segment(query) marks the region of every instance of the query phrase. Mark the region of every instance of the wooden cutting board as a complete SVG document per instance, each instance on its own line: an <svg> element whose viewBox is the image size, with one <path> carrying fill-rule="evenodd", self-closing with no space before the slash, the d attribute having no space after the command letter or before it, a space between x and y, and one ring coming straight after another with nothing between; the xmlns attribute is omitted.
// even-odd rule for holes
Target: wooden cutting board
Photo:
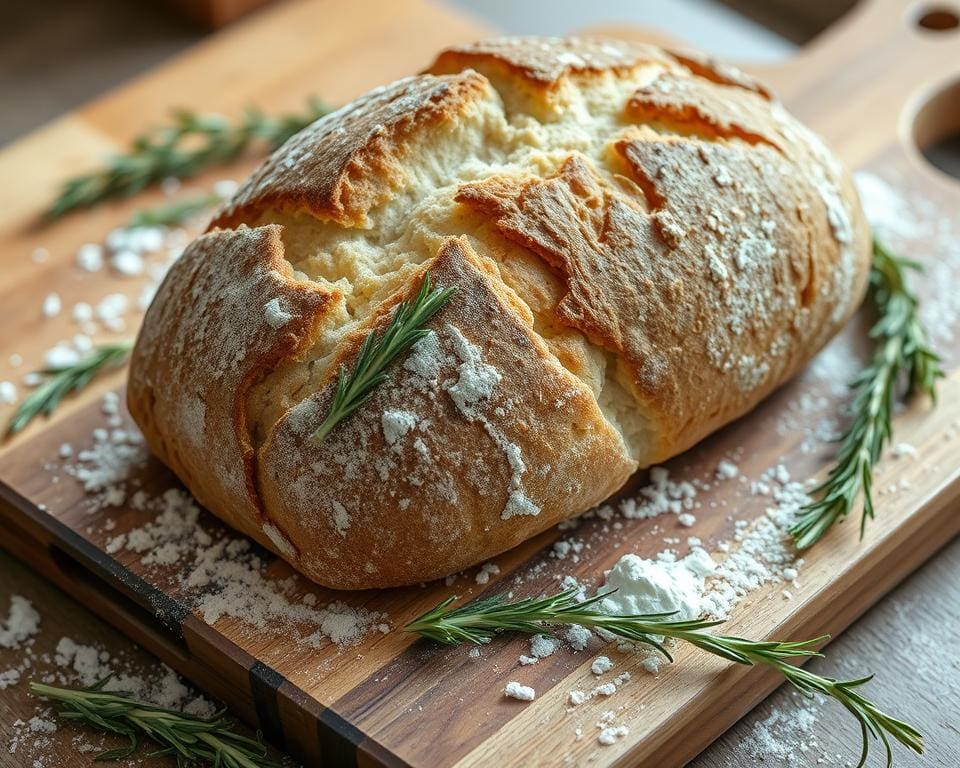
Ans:
<svg viewBox="0 0 960 768"><path fill-rule="evenodd" d="M173 575L152 573L131 552L106 553L105 540L145 521L142 513L124 507L91 513L78 482L48 469L63 442L83 447L103 421L99 401L104 391L123 387L120 372L102 378L56 414L0 448L0 523L3 545L236 711L309 765L513 765L570 764L672 766L689 760L780 682L765 670L729 665L683 647L657 678L642 671L638 658L604 649L633 679L608 700L588 702L569 714L565 708L568 690L595 685L589 668L599 644L582 653L560 652L532 666L518 667L526 642L502 638L471 659L464 648L438 649L397 631L371 634L355 647L307 649L286 635L224 616L211 627L195 614ZM82 275L70 266L77 247L127 220L131 211L159 199L156 192L40 227L35 222L61 178L88 167L93 157L121 146L150 122L160 122L171 105L234 113L251 102L270 110L298 108L309 93L337 103L424 65L439 46L489 34L481 24L418 0L341 3L331 1L286 3L226 32L147 76L0 152L0 243L5 277L1 286L0 381L38 367L45 349L74 332L68 317L42 320L39 306L47 292L59 291L66 305L119 290L136 296L136 282L104 274ZM948 86L960 82L960 34L918 30L907 1L867 1L791 62L757 71L802 119L823 134L849 165L870 170L923 206L902 214L957 221L960 186L925 164L911 140L918 112L925 140L960 125ZM960 529L957 500L960 495L960 327L939 342L948 373L936 412L920 401L896 417L896 438L916 447L917 456L881 462L876 488L898 484L898 492L878 494L878 517L860 542L854 521L839 527L809 553L792 600L782 599L783 584L761 589L739 605L727 629L749 637L805 637L840 631ZM587 545L576 563L548 557L552 543L562 534L552 530L495 559L501 573L480 586L470 571L451 587L436 583L410 589L340 594L314 588L275 560L266 569L272 579L294 578L296 592L385 613L393 630L452 592L468 597L510 590L525 594L555 589L559 575L570 574L594 583L626 551L650 557L665 547L664 538L697 535L709 548L732 535L737 520L753 520L763 513L765 499L751 496L741 482L726 482L701 495L696 526L683 530L670 520L626 521L614 537L603 532L604 521L588 521L575 532ZM794 478L812 477L829 462L829 449L804 450L802 430L776 428L802 398L820 398L824 413L840 408L836 388L807 373L761 404L755 411L669 464L676 477L712 477L720 458L733 456L751 480L781 460ZM599 747L594 724L605 709L614 709L631 733L613 746ZM897 244L922 262L946 258L942 239L926 233ZM857 318L833 344L834 358L862 355L865 318ZM162 490L176 481L155 461L134 478L147 489ZM503 698L508 679L534 686L539 696L529 705ZM241 177L242 165L196 180L200 188L225 175ZM617 28L606 33L656 41L654 33ZM937 279L960 281L956 255L947 273ZM50 252L40 264L30 258L37 246ZM21 369L7 363L13 352L26 358Z"/></svg>

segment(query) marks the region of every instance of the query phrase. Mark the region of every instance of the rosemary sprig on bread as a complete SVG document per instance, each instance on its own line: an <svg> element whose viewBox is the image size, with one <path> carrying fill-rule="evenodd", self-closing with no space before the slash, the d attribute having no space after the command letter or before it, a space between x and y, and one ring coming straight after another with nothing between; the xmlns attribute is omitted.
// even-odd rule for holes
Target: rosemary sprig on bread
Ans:
<svg viewBox="0 0 960 768"><path fill-rule="evenodd" d="M314 433L312 438L319 443L343 420L359 408L376 387L387 379L386 369L397 356L408 350L430 332L424 326L452 297L457 290L456 286L444 287L433 287L429 271L425 275L418 293L412 302L404 301L397 305L387 329L379 337L374 330L365 338L352 369L348 372L345 366L340 367L335 394L326 417Z"/></svg>
<svg viewBox="0 0 960 768"><path fill-rule="evenodd" d="M12 435L22 430L35 418L42 414L48 416L57 408L65 397L72 392L80 392L100 372L123 361L133 347L133 340L125 340L115 343L96 347L73 364L65 366L47 367L37 372L47 378L22 401L15 411L8 425L7 434Z"/></svg>
<svg viewBox="0 0 960 768"><path fill-rule="evenodd" d="M892 764L891 737L919 755L923 752L922 735L916 728L883 712L856 690L872 680L872 675L851 680L840 680L816 674L790 663L791 659L823 656L815 648L830 639L827 635L804 641L754 641L732 636L712 634L704 631L723 622L712 620L672 620L670 613L643 615L612 615L596 609L594 605L613 592L602 593L578 602L576 587L550 596L506 602L499 596L482 599L452 609L453 595L405 626L404 630L446 645L455 645L466 642L486 644L499 632L543 633L552 625L575 624L632 642L651 646L673 661L660 638L667 637L688 642L707 652L733 662L749 666L760 664L774 669L802 693L809 696L819 693L837 701L858 720L863 736L859 767L865 764L869 750L869 737L879 739L884 747L888 766Z"/></svg>
<svg viewBox="0 0 960 768"><path fill-rule="evenodd" d="M271 151L282 145L286 140L329 111L328 107L318 100L312 98L303 112L272 117L255 108L248 109L238 121L232 122L221 115L197 113L187 109L175 110L171 124L148 131L136 137L127 151L110 157L101 169L66 180L46 214L47 218L57 218L73 210L92 206L108 199L130 197L150 185L167 178L184 178L193 176L206 169L235 160L255 142L262 142Z"/></svg>
<svg viewBox="0 0 960 768"><path fill-rule="evenodd" d="M852 406L853 422L841 438L836 462L826 478L813 492L815 500L804 508L791 530L797 547L803 549L815 544L832 526L849 514L862 493L861 537L868 520L874 517L875 511L872 496L873 468L892 435L892 416L900 387L904 399L917 392L936 398L936 381L944 375L937 356L927 343L927 335L919 316L918 298L908 284L907 270L920 268L917 263L891 254L882 244L874 240L869 295L878 317L869 335L878 343L871 362L851 384L856 394Z"/></svg>
<svg viewBox="0 0 960 768"><path fill-rule="evenodd" d="M129 745L98 754L94 759L100 761L126 759L137 749L143 735L163 747L147 756L166 755L176 758L178 766L205 764L226 768L279 768L280 764L267 758L267 749L258 736L255 740L236 732L222 710L209 717L203 717L135 700L121 693L105 692L103 688L109 677L92 686L78 689L58 687L35 682L29 684L30 691L53 702L62 718L127 737Z"/></svg>

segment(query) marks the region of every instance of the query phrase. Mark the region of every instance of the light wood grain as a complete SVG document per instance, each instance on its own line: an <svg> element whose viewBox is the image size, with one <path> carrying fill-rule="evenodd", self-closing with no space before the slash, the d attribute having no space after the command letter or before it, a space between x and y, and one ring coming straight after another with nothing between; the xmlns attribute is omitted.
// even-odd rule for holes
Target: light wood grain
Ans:
<svg viewBox="0 0 960 768"><path fill-rule="evenodd" d="M2 520L11 549L143 644L310 761L341 753L362 764L462 765L575 763L677 765L691 758L779 682L765 671L733 667L684 649L657 680L643 673L634 657L615 656L636 678L616 696L631 735L611 748L600 749L592 735L601 707L591 702L568 716L563 705L568 690L589 683L591 654L556 654L531 668L518 669L519 641L494 642L476 662L462 649L432 649L398 632L367 638L357 649L306 651L281 634L255 633L231 617L211 628L189 613L165 626L150 615L158 596L167 601L167 619L189 603L167 577L149 572L129 552L105 559L103 517L86 513L83 492L67 479L53 486L40 467L53 458L61 441L83 445L100 419L96 396L121 378L114 375L0 452L0 475L9 490ZM76 246L125 220L132 205L110 206L39 231L32 223L58 178L86 164L91 152L114 148L189 94L189 105L232 112L253 101L269 108L293 108L311 91L339 102L378 82L415 70L442 44L483 34L475 25L413 1L380 5L360 17L352 4L297 3L259 17L85 110L66 118L0 154L0 178L20 180L0 188L0 241L11 264L0 302L15 321L12 339L0 340L0 367L14 350L35 367L42 350L66 332L64 325L39 320L40 300L49 289L61 291L68 303L86 294L67 265ZM936 417L920 402L897 419L897 437L918 447L919 461L880 466L878 488L906 476L910 489L880 501L878 519L859 543L855 524L843 525L811 553L794 600L783 601L772 587L740 605L729 630L750 636L805 636L840 631L955 533L960 521L949 507L960 495L960 468L945 435L960 418L960 373L944 384ZM929 200L941 216L957 210L958 190L927 168L901 137L917 90L948 74L940 60L947 46L914 41L912 32L888 20L904 3L875 0L786 69L767 73L793 109L827 136L851 164L866 166ZM802 376L752 413L670 464L676 475L710 477L720 457L742 450L741 469L752 478L781 458L795 477L812 476L828 462L828 452L803 453L796 434L779 435L775 425L790 401L807 392L836 398L813 376ZM552 589L563 572L593 581L625 551L651 556L664 547L657 521L629 521L613 536L594 520L577 531L591 545L579 564L552 561L545 549L557 535L551 531L496 559L503 572L486 590L508 589L520 575L524 592ZM730 536L735 519L755 519L765 504L734 483L713 490L694 530L669 530L674 537L693 533L711 545ZM321 601L335 598L389 613L394 628L450 592L440 584L422 588L339 596L313 588ZM540 696L528 706L505 700L500 691L508 678L535 685ZM153 463L140 476L149 487L162 488L175 481ZM862 351L863 318L836 343ZM923 61L902 68L893 57L877 56L876 45ZM111 510L119 531L141 522L143 516ZM33 247L43 244L51 250L50 261L37 266L28 259ZM456 585L467 598L482 593L469 576ZM916 242L913 257L933 256L932 244ZM279 579L292 575L279 561L269 569ZM960 353L948 348L947 367L955 372ZM271 51L269 68L249 52ZM586 738L575 739L576 724L583 723ZM105 293L118 288L114 282L98 285ZM100 581L83 576L101 567ZM246 83L243 89L223 87L229 81Z"/></svg>

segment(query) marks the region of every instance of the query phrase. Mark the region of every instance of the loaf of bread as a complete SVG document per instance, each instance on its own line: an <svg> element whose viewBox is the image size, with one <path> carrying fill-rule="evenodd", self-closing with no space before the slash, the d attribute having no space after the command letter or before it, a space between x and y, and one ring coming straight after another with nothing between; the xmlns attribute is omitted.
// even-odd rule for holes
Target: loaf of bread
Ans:
<svg viewBox="0 0 960 768"><path fill-rule="evenodd" d="M750 409L800 369L846 321L863 297L869 264L869 233L849 176L819 139L787 113L766 89L741 73L694 55L605 40L500 39L443 51L426 72L372 91L293 137L259 168L170 271L147 313L132 359L128 406L152 448L210 511L271 549L320 585L346 589L395 586L434 579L476 564L602 501L623 485L634 471L672 457ZM415 295L428 272L433 282L459 291L429 323L430 333L389 367L387 380L321 442L311 437L328 412L339 370L350 369L366 336L387 326L396 304Z"/></svg>

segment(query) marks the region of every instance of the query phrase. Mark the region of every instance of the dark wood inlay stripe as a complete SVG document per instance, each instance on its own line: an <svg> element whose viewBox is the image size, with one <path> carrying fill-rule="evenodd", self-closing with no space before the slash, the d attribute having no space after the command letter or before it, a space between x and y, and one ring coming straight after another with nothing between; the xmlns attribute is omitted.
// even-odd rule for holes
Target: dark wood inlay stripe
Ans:
<svg viewBox="0 0 960 768"><path fill-rule="evenodd" d="M259 727L266 738L279 747L284 747L286 740L284 735L282 721L280 715L277 694L280 687L287 681L280 673L262 662L256 661L249 670L250 686Z"/></svg>
<svg viewBox="0 0 960 768"><path fill-rule="evenodd" d="M127 598L159 621L164 629L181 645L183 640L181 624L191 612L187 606L176 599L153 586L51 514L41 510L6 483L0 480L0 500L22 514L34 525L44 530L55 545L37 542L47 547L53 562L62 570L70 567L69 561L76 567L89 569L107 587L118 591L121 600ZM9 516L11 525L23 526ZM31 538L38 539L27 531L23 532Z"/></svg>
<svg viewBox="0 0 960 768"><path fill-rule="evenodd" d="M334 711L328 708L321 713L317 724L323 764L324 768L355 768L359 765L357 752L365 737L361 731Z"/></svg>

